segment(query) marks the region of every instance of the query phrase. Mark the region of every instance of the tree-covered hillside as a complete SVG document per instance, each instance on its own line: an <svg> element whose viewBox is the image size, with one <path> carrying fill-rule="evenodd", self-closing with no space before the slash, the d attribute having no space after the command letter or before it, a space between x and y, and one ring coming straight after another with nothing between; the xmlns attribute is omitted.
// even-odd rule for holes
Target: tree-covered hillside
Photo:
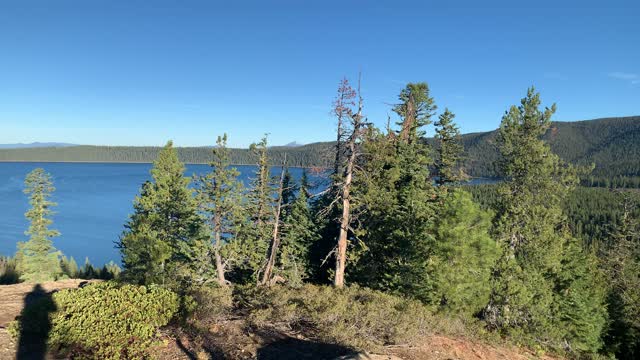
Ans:
<svg viewBox="0 0 640 360"><path fill-rule="evenodd" d="M597 186L640 187L640 116L633 116L570 122L554 122L542 139L550 144L552 151L569 163L580 165L595 164L595 168L585 185ZM151 162L157 157L160 147L88 146L75 146L59 148L0 149L0 161L124 162ZM463 134L462 141L465 150L463 164L465 173L474 177L488 177L499 176L497 169L498 151L495 143L497 131ZM289 166L329 166L332 161L334 142L320 142L296 147L282 146L269 148L269 158L272 165L280 165L286 152ZM211 147L185 147L177 148L180 160L187 163L207 163L211 161ZM254 164L256 160L249 149L230 149L231 163L236 164ZM435 141L430 137L430 144Z"/></svg>
<svg viewBox="0 0 640 360"><path fill-rule="evenodd" d="M74 147L55 148L0 149L0 161L26 161L49 162L132 162L151 163L156 159L161 147L104 146L72 146ZM291 166L324 166L330 163L330 155L333 143L315 143L297 147L283 146L268 148L271 164L276 165L282 164L285 154L287 154L287 163ZM212 159L212 147L184 147L177 149L180 160L187 163L204 164L209 163ZM249 149L230 149L231 163L238 165L243 164L255 164L256 158Z"/></svg>
<svg viewBox="0 0 640 360"><path fill-rule="evenodd" d="M580 165L589 165L593 162L596 166L592 174L594 178L633 177L640 176L640 115L631 117L609 118L584 121L568 122L554 122L543 138L550 144L552 151L568 162ZM464 166L467 173L472 176L497 176L496 166L498 158L498 153L495 143L496 131L488 132L467 134L462 136L465 149L465 161Z"/></svg>

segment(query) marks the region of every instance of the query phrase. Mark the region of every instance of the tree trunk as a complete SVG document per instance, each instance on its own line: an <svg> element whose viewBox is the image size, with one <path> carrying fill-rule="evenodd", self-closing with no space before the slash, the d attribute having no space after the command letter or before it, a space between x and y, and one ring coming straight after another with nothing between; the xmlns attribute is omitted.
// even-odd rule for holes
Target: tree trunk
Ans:
<svg viewBox="0 0 640 360"><path fill-rule="evenodd" d="M278 250L280 244L279 231L279 226L282 207L282 197L286 163L286 154L283 164L279 183L276 209L274 217L274 224L270 250L268 260L265 266L261 283L263 285L269 285L275 264Z"/></svg>
<svg viewBox="0 0 640 360"><path fill-rule="evenodd" d="M216 230L214 235L215 239L214 252L216 268L217 277L217 281L220 286L226 286L225 273L221 253L220 255L221 241L220 225L221 221L220 217L217 213L214 220Z"/></svg>
<svg viewBox="0 0 640 360"><path fill-rule="evenodd" d="M362 125L362 98L360 95L360 81L358 84L358 94L359 98L358 105L358 112L352 116L352 120L353 126L348 145L349 151L349 157L347 160L342 187L342 214L340 222L340 229L336 253L336 264L334 282L335 287L340 288L344 288L344 277L346 265L347 241L348 232L350 227L351 219L351 204L350 193L355 163L357 157L356 142L359 137Z"/></svg>

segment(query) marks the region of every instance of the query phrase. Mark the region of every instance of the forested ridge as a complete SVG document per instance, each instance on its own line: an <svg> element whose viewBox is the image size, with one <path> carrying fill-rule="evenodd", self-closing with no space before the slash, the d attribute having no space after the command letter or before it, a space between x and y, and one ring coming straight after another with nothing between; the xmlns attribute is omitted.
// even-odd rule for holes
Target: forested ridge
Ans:
<svg viewBox="0 0 640 360"><path fill-rule="evenodd" d="M594 178L636 177L640 176L640 116L609 118L570 122L553 122L542 138L550 145L552 151L571 164L588 166L595 163L595 167L590 176ZM474 133L462 135L462 140L465 150L463 167L470 176L490 177L499 175L498 164L499 155L496 142L497 131Z"/></svg>
<svg viewBox="0 0 640 360"><path fill-rule="evenodd" d="M162 147L114 146L99 146L81 145L66 147L10 149L0 149L0 161L66 162L117 162L152 163L157 157ZM268 148L270 163L274 165L282 164L286 153L288 166L301 167L328 166L331 162L332 142L322 142L293 147L281 146L276 146ZM211 155L211 147L176 147L180 161L191 164L209 164ZM229 149L231 164L238 165L255 164L256 156L248 149L236 149Z"/></svg>
<svg viewBox="0 0 640 360"><path fill-rule="evenodd" d="M568 122L553 122L542 138L551 146L552 151L571 164L588 166L595 163L594 171L582 180L584 185L606 187L640 187L640 116L632 116ZM0 161L85 162L131 162L152 163L162 147L108 146L83 146L44 148L0 149ZM461 139L464 149L461 165L468 176L479 177L492 177L499 176L497 161L499 157L498 149L495 143L497 135L497 131L462 134ZM270 164L275 165L281 164L286 153L290 166L305 167L326 167L331 165L334 142L319 142L295 147L277 146L268 148ZM177 147L178 156L184 163L205 164L209 162L210 147ZM230 149L231 163L236 165L247 164L254 164L256 160L250 149ZM428 142L432 145L435 140L429 137Z"/></svg>
<svg viewBox="0 0 640 360"><path fill-rule="evenodd" d="M580 178L590 177L592 159L614 158L626 162L610 142L633 139L635 121L610 119L566 125L551 122L557 105L543 106L540 94L530 87L518 104L509 107L497 132L472 136L470 148L498 149L492 164L503 181L489 186L460 186L468 175L460 165L465 159L463 141L452 110L438 108L427 83L409 83L401 90L392 109L396 123L380 130L366 118L360 84L354 89L346 78L339 83L332 113L336 121L336 142L313 145L323 148L327 177L321 189L310 183L305 170L300 181L294 180L286 167L314 159L312 148L269 148L266 135L237 158L227 146L228 135L220 135L214 147L206 148L209 171L199 176L185 177L186 168L171 140L155 156L149 180L141 185L116 246L122 257L122 269L111 264L99 271L87 264L83 270L56 250L54 240L61 235L54 226L53 178L39 167L26 176L24 193L29 200L27 240L18 243L16 256L0 260L0 280L40 282L75 276L98 277L114 280L54 294L49 302L28 306L8 330L18 338L36 335L45 327L48 347L65 358L147 359L161 345L159 328L166 325L176 333L192 333L190 344L212 339L230 322L242 321L241 334L267 332L342 346L346 350L391 352L398 348L415 349L428 335L441 334L481 341L500 341L544 353L579 359L636 359L640 351L640 228L638 190L579 188ZM581 142L579 134L592 138L591 131L600 132L600 140L573 153L555 145L568 161L552 151L551 145L564 133L572 134L564 145ZM255 164L249 185L242 183L233 162ZM424 141L430 124L436 129L433 142ZM225 338L214 346L228 347L238 340ZM271 176L270 165L281 165L278 176ZM574 130L600 123L604 128Z"/></svg>

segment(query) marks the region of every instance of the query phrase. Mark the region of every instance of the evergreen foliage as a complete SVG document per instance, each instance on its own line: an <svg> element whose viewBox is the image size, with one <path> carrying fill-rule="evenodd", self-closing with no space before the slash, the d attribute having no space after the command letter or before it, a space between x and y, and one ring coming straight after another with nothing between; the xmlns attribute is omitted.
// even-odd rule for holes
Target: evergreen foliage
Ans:
<svg viewBox="0 0 640 360"><path fill-rule="evenodd" d="M359 207L367 210L359 218L359 234L367 249L360 260L354 275L365 285L414 297L427 301L433 286L428 269L428 260L433 249L434 238L432 231L437 196L429 169L432 163L429 147L416 139L423 133L422 127L430 123L430 117L435 108L434 101L430 96L428 86L424 83L407 85L398 98L402 101L393 108L401 118L400 132L383 134L375 129L370 130L363 145L365 156L356 177L356 186L354 192Z"/></svg>
<svg viewBox="0 0 640 360"><path fill-rule="evenodd" d="M14 334L27 334L49 330L49 334L42 334L48 337L48 347L67 358L134 359L148 358L150 347L160 345L158 328L165 325L177 314L179 307L179 297L171 291L154 286L117 285L114 281L87 285L80 289L68 289L55 293L52 300L45 297L25 308L21 317L10 325L10 332Z"/></svg>
<svg viewBox="0 0 640 360"><path fill-rule="evenodd" d="M243 222L242 195L242 184L238 179L239 173L237 169L230 166L230 158L227 146L227 134L217 139L217 146L212 149L213 159L210 165L212 169L210 173L197 178L197 197L200 208L207 220L211 240L210 244L205 244L205 251L198 253L202 257L190 259L198 276L197 283L207 282L210 278L215 277L219 285L225 286L227 282L225 275L230 269L234 262L239 260L237 256L237 240L239 229ZM215 271L215 276L211 273Z"/></svg>
<svg viewBox="0 0 640 360"><path fill-rule="evenodd" d="M285 279L290 286L298 287L302 286L303 282L310 276L310 258L309 251L312 244L320 239L316 225L313 221L313 219L308 199L308 188L303 175L298 193L289 209L285 214L278 274Z"/></svg>
<svg viewBox="0 0 640 360"><path fill-rule="evenodd" d="M438 155L435 164L435 170L437 177L436 182L441 186L447 184L458 182L463 179L459 165L464 148L463 148L460 137L459 129L453 121L455 115L446 108L445 112L440 115L438 120L435 124L436 129L435 142Z"/></svg>
<svg viewBox="0 0 640 360"><path fill-rule="evenodd" d="M56 250L51 239L60 235L58 231L48 228L53 222L50 217L54 212L50 209L57 205L49 199L55 189L50 175L41 168L36 168L26 176L24 193L28 195L31 208L24 214L31 224L25 234L29 236L29 240L18 244L17 269L21 274L21 280L29 282L39 282L55 280L62 273L59 260L61 253Z"/></svg>
<svg viewBox="0 0 640 360"><path fill-rule="evenodd" d="M480 208L472 199L471 194L457 188L443 199L434 226L434 234L435 238L433 255L429 262L429 271L432 275L434 286L429 302L439 306L443 311L461 313L470 318L481 311L488 302L491 290L489 281L492 269L502 250L490 235L493 214Z"/></svg>
<svg viewBox="0 0 640 360"><path fill-rule="evenodd" d="M134 283L143 284L165 284L176 281L176 273L190 277L186 260L193 258L205 247L206 235L203 230L203 222L197 211L197 205L192 190L188 187L190 180L184 176L184 164L179 161L171 141L162 149L151 171L152 181L146 182L142 187L140 195L134 200L134 213L130 218L118 243L118 247L121 251L125 277Z"/></svg>
<svg viewBox="0 0 640 360"><path fill-rule="evenodd" d="M493 270L491 298L482 316L490 327L505 333L519 333L543 342L549 342L569 350L591 350L599 348L598 340L604 325L601 294L597 290L597 273L589 272L580 249L572 250L573 240L566 230L566 224L561 205L577 181L576 170L567 165L554 154L541 138L550 125L550 119L555 109L555 105L543 111L539 109L540 101L539 95L531 88L519 106L512 106L503 118L498 138L502 157L501 167L506 181L498 186L499 197L496 230L497 239L503 248L503 253ZM594 289L590 296L578 297L572 293L590 288ZM579 309L569 313L571 306ZM587 322L591 323L591 327L582 327Z"/></svg>
<svg viewBox="0 0 640 360"><path fill-rule="evenodd" d="M607 279L610 285L609 292L607 299L610 320L611 324L607 333L606 340L608 349L622 359L634 359L640 355L640 226L639 216L634 216L634 210L638 209L637 202L633 201L632 194L626 194L621 204L622 212L622 220L612 234L612 241L605 254L605 267L607 274Z"/></svg>
<svg viewBox="0 0 640 360"><path fill-rule="evenodd" d="M270 178L267 141L267 136L265 135L260 142L252 144L250 148L258 160L254 176L251 180L250 187L247 198L248 226L245 227L242 235L242 256L244 260L241 268L243 274L241 278L241 282L246 282L250 280L257 281L260 272L265 264L272 230L271 223L279 219L274 219L273 204L274 200L272 183Z"/></svg>

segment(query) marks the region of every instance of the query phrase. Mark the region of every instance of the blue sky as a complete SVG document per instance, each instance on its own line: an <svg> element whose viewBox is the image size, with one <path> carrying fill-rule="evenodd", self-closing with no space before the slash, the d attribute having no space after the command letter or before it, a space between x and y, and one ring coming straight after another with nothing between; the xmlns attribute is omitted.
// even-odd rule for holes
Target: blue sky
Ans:
<svg viewBox="0 0 640 360"><path fill-rule="evenodd" d="M0 143L55 141L88 144L133 145L160 145L171 138L179 145L211 145L219 133L228 132L232 146L246 146L268 131L272 144L332 140L335 122L328 114L339 79L346 75L354 81L361 70L365 112L372 121L383 125L403 84L410 81L428 81L440 110L453 110L463 133L496 129L504 110L523 96L528 86L535 85L546 103L557 102L556 120L564 121L640 114L640 1L618 1L510 1L251 1L127 0L5 0L0 2Z"/></svg>

